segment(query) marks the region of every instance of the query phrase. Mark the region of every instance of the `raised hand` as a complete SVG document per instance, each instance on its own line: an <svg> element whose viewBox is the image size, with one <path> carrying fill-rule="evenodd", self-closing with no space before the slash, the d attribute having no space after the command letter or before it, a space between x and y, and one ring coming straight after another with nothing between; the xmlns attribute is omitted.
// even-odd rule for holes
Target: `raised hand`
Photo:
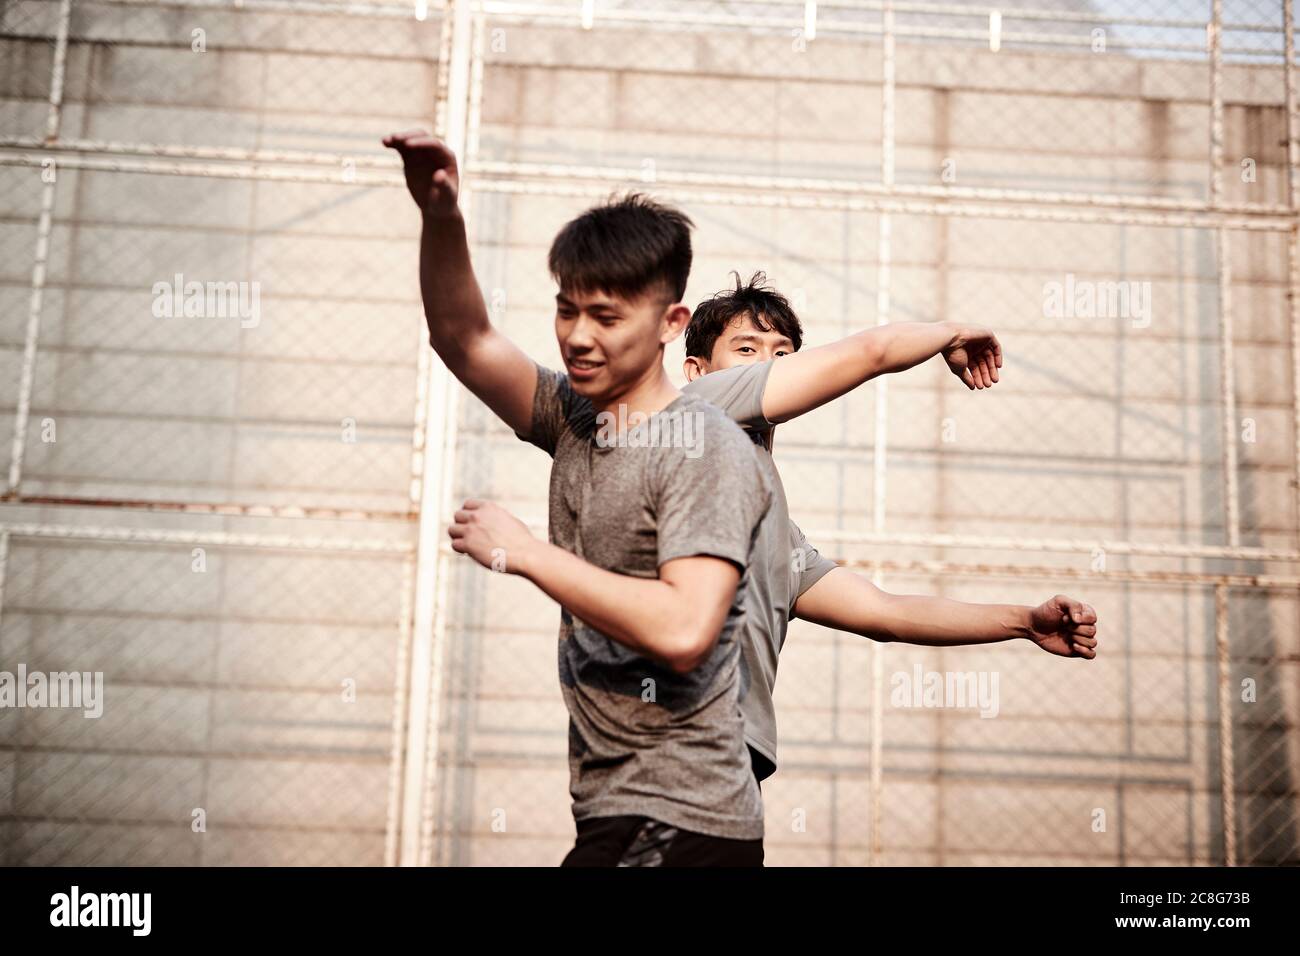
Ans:
<svg viewBox="0 0 1300 956"><path fill-rule="evenodd" d="M442 141L422 129L391 134L383 139L383 145L396 150L402 158L406 182L411 195L416 204L426 216L444 216L456 212L459 187L459 177L457 161L453 151Z"/></svg>
<svg viewBox="0 0 1300 956"><path fill-rule="evenodd" d="M990 387L999 380L998 370L1002 365L1002 352L996 336L990 329L979 327L961 327L953 344L943 351L944 358L952 372L960 378L972 390Z"/></svg>

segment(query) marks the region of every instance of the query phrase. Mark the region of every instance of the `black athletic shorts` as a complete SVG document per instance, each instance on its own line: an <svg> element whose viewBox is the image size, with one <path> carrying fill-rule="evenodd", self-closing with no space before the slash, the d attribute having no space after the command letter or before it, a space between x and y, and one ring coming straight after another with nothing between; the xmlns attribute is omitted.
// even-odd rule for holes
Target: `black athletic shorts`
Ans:
<svg viewBox="0 0 1300 956"><path fill-rule="evenodd" d="M577 841L562 863L563 867L602 867L625 866L650 867L762 867L764 858L763 841L726 839L683 830L649 818L637 816L618 816L587 819L577 823Z"/></svg>
<svg viewBox="0 0 1300 956"><path fill-rule="evenodd" d="M772 775L775 771L776 767L768 758L747 743L747 747L751 760L751 768L760 787L763 780Z"/></svg>

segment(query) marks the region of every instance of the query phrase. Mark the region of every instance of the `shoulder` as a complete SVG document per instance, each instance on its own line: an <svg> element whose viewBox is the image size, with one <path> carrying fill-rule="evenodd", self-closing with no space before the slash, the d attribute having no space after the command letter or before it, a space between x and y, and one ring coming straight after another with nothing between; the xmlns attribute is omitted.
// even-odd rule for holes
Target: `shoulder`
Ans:
<svg viewBox="0 0 1300 956"><path fill-rule="evenodd" d="M735 366L699 376L683 388L683 393L716 405L745 429L753 431L765 431L773 425L762 413L763 399L772 365L772 361Z"/></svg>
<svg viewBox="0 0 1300 956"><path fill-rule="evenodd" d="M724 394L733 389L748 386L760 386L765 383L772 366L772 360L760 362L739 365L701 375L684 386L683 391L707 398L711 395Z"/></svg>
<svg viewBox="0 0 1300 956"><path fill-rule="evenodd" d="M595 412L590 400L575 391L567 374L547 367L535 362L537 369L537 395L539 403L550 407L552 414L562 418L572 426L571 430L579 434L592 427L595 417Z"/></svg>
<svg viewBox="0 0 1300 956"><path fill-rule="evenodd" d="M689 419L694 426L697 434L715 440L725 447L737 446L752 450L752 441L741 427L723 410L711 402L692 394L684 393L684 399L673 411L674 417Z"/></svg>

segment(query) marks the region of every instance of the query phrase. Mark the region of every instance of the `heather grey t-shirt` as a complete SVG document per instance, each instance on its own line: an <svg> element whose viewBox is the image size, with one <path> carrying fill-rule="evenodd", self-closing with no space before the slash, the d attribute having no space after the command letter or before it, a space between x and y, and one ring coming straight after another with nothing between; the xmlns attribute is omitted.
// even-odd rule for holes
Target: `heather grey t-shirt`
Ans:
<svg viewBox="0 0 1300 956"><path fill-rule="evenodd" d="M750 561L773 494L757 465L752 442L717 407L683 394L656 415L653 425L620 443L616 426L603 427L589 401L573 391L567 376L539 365L531 434L520 436L553 456L549 497L549 534L551 542L599 567L625 575L655 579L661 564L675 558L706 554L728 560L741 570L742 578L716 644L704 663L683 675L640 655L562 609L558 651L560 683L569 715L570 786L575 820L622 815L644 816L693 832L733 839L757 839L763 836L762 803L743 738L741 642Z"/></svg>
<svg viewBox="0 0 1300 956"><path fill-rule="evenodd" d="M773 693L779 656L796 599L837 565L809 543L801 530L790 520L782 483L766 443L773 425L762 413L762 397L772 362L738 366L704 375L683 387L684 393L714 403L745 429L755 444L758 467L774 489L772 513L760 530L759 552L750 564L751 581L746 594L747 627L744 654L749 686L741 702L747 744L756 752L754 767L761 780L776 770L777 732Z"/></svg>

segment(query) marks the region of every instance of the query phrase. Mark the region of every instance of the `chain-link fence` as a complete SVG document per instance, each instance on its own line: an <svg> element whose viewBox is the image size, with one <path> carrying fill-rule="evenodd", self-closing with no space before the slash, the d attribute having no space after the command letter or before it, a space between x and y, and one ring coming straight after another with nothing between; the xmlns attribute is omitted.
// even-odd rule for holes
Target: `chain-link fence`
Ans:
<svg viewBox="0 0 1300 956"><path fill-rule="evenodd" d="M3 3L0 121L0 350L11 474L0 669L104 671L107 707L98 722L54 710L0 712L0 828L10 861L555 864L570 844L566 717L555 679L556 606L520 579L488 574L438 547L449 503L487 496L542 524L549 463L445 377L419 328L415 214L379 136L406 126L438 127L461 151L476 267L495 321L534 358L557 366L545 248L567 218L613 191L635 187L679 203L697 223L691 303L760 268L796 304L811 346L884 322L943 319L993 326L1008 358L995 390L970 395L936 361L871 385L778 430L775 452L794 516L818 547L892 591L1031 605L1064 591L1097 607L1103 644L1096 662L1067 661L1011 644L944 650L881 644L794 621L776 686L782 769L764 786L769 864L1266 864L1298 861L1297 347L1296 124L1290 11L1277 2L1046 0L1005 7L949 2L492 2L438 5L125 0ZM935 673L992 676L999 686L996 719L967 708L907 706L890 695L898 678ZM187 281L258 288L262 313L187 314Z"/></svg>
<svg viewBox="0 0 1300 956"><path fill-rule="evenodd" d="M99 716L49 705L0 709L0 863L377 864L397 861L408 718L415 541L429 377L404 194L377 141L391 129L435 123L445 31L439 10L417 20L409 6L275 3L9 2L0 5L2 294L0 349L6 482L0 671L84 675L84 695L102 681Z"/></svg>

